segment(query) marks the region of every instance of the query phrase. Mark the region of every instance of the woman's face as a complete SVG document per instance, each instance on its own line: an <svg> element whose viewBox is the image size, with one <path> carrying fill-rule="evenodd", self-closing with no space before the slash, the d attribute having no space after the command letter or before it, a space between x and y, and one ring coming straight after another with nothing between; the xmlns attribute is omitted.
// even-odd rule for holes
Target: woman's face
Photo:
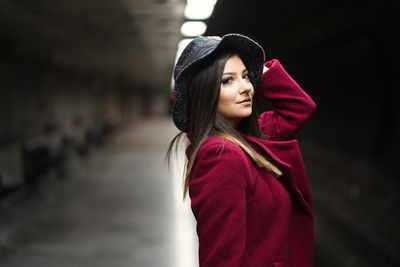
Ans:
<svg viewBox="0 0 400 267"><path fill-rule="evenodd" d="M236 127L242 119L251 115L252 111L252 104L254 92L253 86L249 79L248 72L244 64L238 55L234 55L228 59L223 72L218 107L218 111L232 127Z"/></svg>

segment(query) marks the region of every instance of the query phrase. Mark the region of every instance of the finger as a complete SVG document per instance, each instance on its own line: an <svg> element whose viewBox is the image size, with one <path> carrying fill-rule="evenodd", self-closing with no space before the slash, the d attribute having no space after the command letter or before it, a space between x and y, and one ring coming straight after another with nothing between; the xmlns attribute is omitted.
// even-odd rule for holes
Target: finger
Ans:
<svg viewBox="0 0 400 267"><path fill-rule="evenodd" d="M222 38L218 36L207 36L207 38L212 39L218 41L220 41Z"/></svg>

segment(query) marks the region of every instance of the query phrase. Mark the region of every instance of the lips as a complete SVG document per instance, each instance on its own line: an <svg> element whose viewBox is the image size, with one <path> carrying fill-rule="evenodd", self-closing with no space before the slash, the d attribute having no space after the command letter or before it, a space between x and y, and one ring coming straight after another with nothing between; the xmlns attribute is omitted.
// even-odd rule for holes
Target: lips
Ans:
<svg viewBox="0 0 400 267"><path fill-rule="evenodd" d="M247 98L243 100L237 103L240 103L238 104L243 103L251 103L251 98Z"/></svg>

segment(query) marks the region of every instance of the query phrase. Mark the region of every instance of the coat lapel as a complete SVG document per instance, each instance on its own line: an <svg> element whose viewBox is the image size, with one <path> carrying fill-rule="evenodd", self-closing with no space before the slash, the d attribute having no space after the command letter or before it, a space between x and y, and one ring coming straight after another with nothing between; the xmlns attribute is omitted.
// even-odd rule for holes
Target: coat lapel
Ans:
<svg viewBox="0 0 400 267"><path fill-rule="evenodd" d="M256 145L262 149L277 163L278 163L280 168L283 173L284 183L288 188L289 192L293 195L295 200L308 215L312 216L312 204L311 193L308 182L307 176L301 155L299 149L297 140L285 141L268 141L245 135L241 135L248 143Z"/></svg>

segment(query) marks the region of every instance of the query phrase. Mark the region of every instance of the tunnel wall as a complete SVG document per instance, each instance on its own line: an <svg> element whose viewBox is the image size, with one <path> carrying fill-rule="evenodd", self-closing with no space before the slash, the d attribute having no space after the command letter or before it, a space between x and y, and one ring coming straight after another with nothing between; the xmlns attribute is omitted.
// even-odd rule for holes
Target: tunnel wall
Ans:
<svg viewBox="0 0 400 267"><path fill-rule="evenodd" d="M28 147L42 151L37 153L43 155L41 160L36 160L36 164L42 165L38 169L45 169L51 165L62 155L71 150L83 154L87 152L91 145L99 141L111 130L124 125L133 124L148 116L150 101L135 89L133 85L105 75L81 73L31 59L25 61L18 57L4 56L0 64L0 79L1 83L0 98L0 166L1 188L6 188L18 185L25 182L27 174L24 153ZM51 162L45 164L45 160Z"/></svg>

